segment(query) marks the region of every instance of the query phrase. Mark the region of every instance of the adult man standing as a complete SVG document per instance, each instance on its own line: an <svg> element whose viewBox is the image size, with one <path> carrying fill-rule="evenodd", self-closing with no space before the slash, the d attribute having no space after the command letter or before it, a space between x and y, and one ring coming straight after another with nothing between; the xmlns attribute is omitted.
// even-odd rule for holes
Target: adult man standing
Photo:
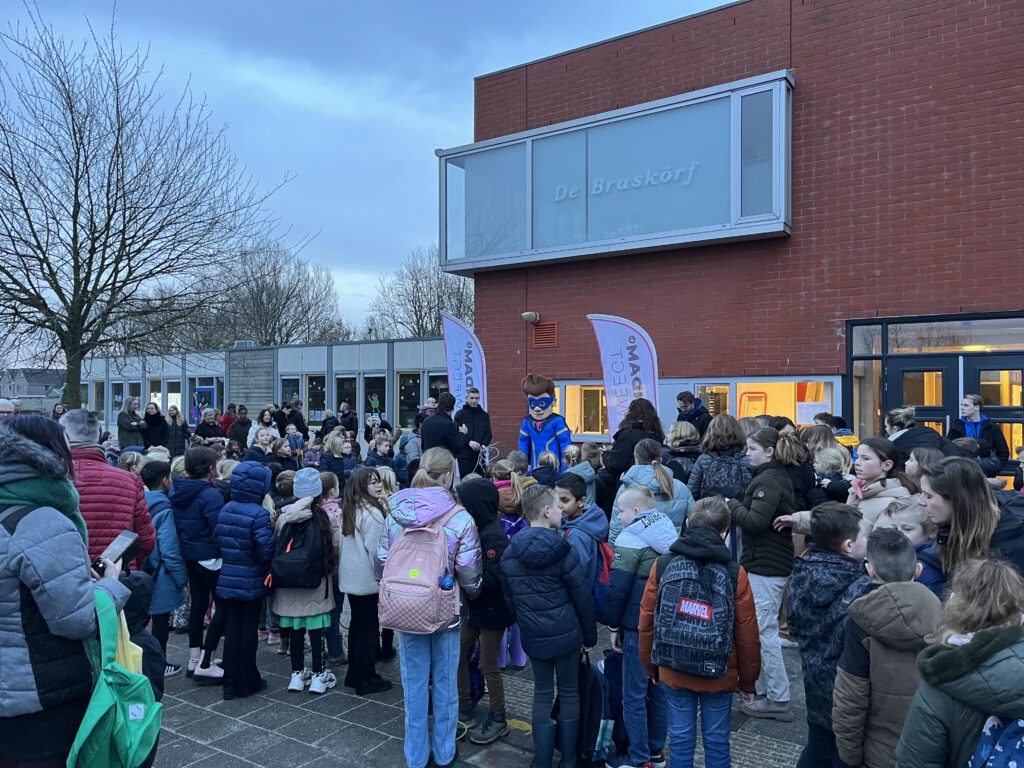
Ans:
<svg viewBox="0 0 1024 768"><path fill-rule="evenodd" d="M59 421L70 443L74 470L74 483L80 497L79 506L87 527L90 560L96 561L108 545L123 531L132 531L138 534L139 553L135 563L140 567L154 547L155 532L145 500L143 483L137 475L110 465L106 462L103 449L98 443L101 432L101 426L95 413L73 408L63 415Z"/></svg>
<svg viewBox="0 0 1024 768"><path fill-rule="evenodd" d="M338 416L339 424L342 428L348 432L358 433L359 427L358 414L351 409L347 401L342 401L339 406Z"/></svg>
<svg viewBox="0 0 1024 768"><path fill-rule="evenodd" d="M489 414L480 406L481 395L477 388L473 387L466 390L466 403L456 414L454 420L455 425L459 427L466 426L469 430L466 434L468 441L460 454L456 456L458 462L460 476L464 477L475 470L481 449L490 444L492 439L492 434Z"/></svg>
<svg viewBox="0 0 1024 768"><path fill-rule="evenodd" d="M457 428L451 416L456 403L455 397L448 392L444 392L438 399L438 412L424 421L421 428L422 448L424 452L434 447L443 447L457 457L462 453L469 440L468 436L469 428L464 424Z"/></svg>
<svg viewBox="0 0 1024 768"><path fill-rule="evenodd" d="M678 421L686 421L695 425L702 439L707 429L712 417L700 399L695 397L691 391L683 391L677 395Z"/></svg>
<svg viewBox="0 0 1024 768"><path fill-rule="evenodd" d="M300 436L305 440L309 440L308 427L302 411L303 404L301 400L295 399L291 404L291 409L287 416L287 423L295 426Z"/></svg>

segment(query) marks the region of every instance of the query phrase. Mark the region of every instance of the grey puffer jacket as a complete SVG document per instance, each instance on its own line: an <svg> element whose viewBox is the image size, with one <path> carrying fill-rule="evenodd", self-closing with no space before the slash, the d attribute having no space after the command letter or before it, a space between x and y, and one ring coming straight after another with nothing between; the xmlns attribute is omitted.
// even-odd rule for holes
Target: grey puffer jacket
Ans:
<svg viewBox="0 0 1024 768"><path fill-rule="evenodd" d="M89 554L83 537L68 515L51 507L34 505L28 494L0 524L0 723L0 734L16 723L12 718L61 708L79 699L88 700L92 690L91 663L82 641L97 634L94 588L107 590L121 610L130 596L127 588L112 578L91 582ZM56 456L33 441L0 428L0 486L6 491L24 487L26 494L46 484L66 483L65 473Z"/></svg>

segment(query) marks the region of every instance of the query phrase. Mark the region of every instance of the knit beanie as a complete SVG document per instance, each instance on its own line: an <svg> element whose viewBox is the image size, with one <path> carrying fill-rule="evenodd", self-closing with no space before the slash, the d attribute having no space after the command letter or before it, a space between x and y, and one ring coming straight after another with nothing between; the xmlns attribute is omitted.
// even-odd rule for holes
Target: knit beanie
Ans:
<svg viewBox="0 0 1024 768"><path fill-rule="evenodd" d="M300 470L295 474L293 482L294 492L296 498L306 498L319 496L322 492L322 485L319 471L311 466Z"/></svg>

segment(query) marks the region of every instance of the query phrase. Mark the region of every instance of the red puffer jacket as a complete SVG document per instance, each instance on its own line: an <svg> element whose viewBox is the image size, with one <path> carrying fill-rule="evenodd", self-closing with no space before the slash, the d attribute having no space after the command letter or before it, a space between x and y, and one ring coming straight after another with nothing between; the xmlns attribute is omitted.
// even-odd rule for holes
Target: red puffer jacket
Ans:
<svg viewBox="0 0 1024 768"><path fill-rule="evenodd" d="M127 530L139 535L139 553L135 565L140 568L146 557L153 549L156 535L145 500L143 483L138 476L107 464L102 449L96 446L84 446L72 449L75 477L75 485L80 495L79 507L88 529L90 560L95 561L120 532Z"/></svg>

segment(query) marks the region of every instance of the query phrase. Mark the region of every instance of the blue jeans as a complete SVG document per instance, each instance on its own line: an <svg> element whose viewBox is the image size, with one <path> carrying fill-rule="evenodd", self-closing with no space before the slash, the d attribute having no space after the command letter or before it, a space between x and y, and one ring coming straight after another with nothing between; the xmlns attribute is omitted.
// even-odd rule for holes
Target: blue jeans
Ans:
<svg viewBox="0 0 1024 768"><path fill-rule="evenodd" d="M639 658L639 636L637 630L623 630L622 648L623 658L623 702L624 724L629 740L629 762L634 765L642 765L651 759L651 752L664 749L667 729L667 708L665 687L659 684L650 684L645 669ZM648 703L648 691L651 696Z"/></svg>
<svg viewBox="0 0 1024 768"><path fill-rule="evenodd" d="M672 768L692 768L696 744L697 711L699 706L706 768L730 768L730 737L732 702L732 692L710 693L700 693L687 690L676 690L668 689L668 710L669 730L671 734L669 761Z"/></svg>
<svg viewBox="0 0 1024 768"><path fill-rule="evenodd" d="M460 656L460 631L439 631L431 635L421 635L398 632L402 681L405 705L405 729L404 752L408 768L425 768L432 748L435 763L444 765L454 760L456 745L456 728L458 720L458 692L457 681ZM432 679L433 733L430 733L428 722L428 689Z"/></svg>

